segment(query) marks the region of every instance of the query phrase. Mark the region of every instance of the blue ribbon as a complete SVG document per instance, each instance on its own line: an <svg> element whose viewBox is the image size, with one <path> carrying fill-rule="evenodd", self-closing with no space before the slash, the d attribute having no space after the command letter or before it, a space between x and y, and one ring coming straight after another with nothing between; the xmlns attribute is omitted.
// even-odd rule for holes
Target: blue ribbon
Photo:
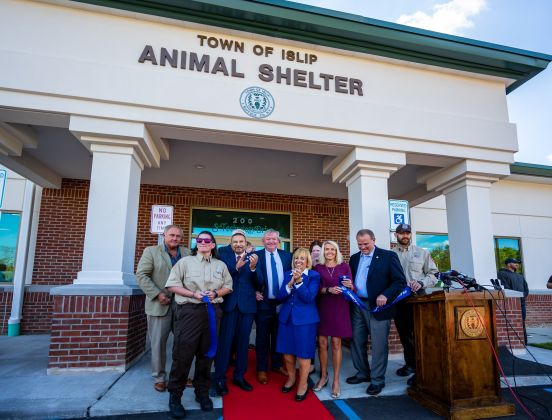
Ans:
<svg viewBox="0 0 552 420"><path fill-rule="evenodd" d="M367 310L369 309L366 306L354 292L342 285L343 280L347 280L349 278L346 276L340 276L339 279L340 284L339 287L342 291L342 294L345 299L352 302L356 305L362 309Z"/></svg>
<svg viewBox="0 0 552 420"><path fill-rule="evenodd" d="M210 341L210 345L208 350L205 356L209 358L214 358L217 350L217 343L216 320L216 316L215 309L213 305L207 296L203 296L202 301L207 304L208 317L209 325Z"/></svg>
<svg viewBox="0 0 552 420"><path fill-rule="evenodd" d="M412 292L412 289L408 286L406 286L402 291L393 301L393 302L375 308L370 311L374 313L380 312L388 308L409 296Z"/></svg>

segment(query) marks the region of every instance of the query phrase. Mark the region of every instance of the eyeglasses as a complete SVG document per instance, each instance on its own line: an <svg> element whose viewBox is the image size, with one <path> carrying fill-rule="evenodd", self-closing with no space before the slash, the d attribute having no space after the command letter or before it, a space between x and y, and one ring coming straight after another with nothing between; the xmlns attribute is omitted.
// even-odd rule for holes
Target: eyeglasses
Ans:
<svg viewBox="0 0 552 420"><path fill-rule="evenodd" d="M196 238L196 242L199 244L203 244L202 243L206 244L210 244L214 241L212 239L208 238Z"/></svg>

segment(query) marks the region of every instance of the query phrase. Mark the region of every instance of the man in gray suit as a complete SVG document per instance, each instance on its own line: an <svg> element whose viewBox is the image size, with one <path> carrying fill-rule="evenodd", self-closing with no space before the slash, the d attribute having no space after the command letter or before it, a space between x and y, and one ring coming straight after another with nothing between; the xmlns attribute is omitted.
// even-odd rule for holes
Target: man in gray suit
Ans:
<svg viewBox="0 0 552 420"><path fill-rule="evenodd" d="M172 268L181 257L190 255L189 249L180 246L183 236L182 229L175 225L167 225L164 230L164 239L163 244L149 247L145 249L137 267L136 278L139 285L146 295L145 310L147 317L148 331L151 344L151 367L155 391L164 392L167 386L165 369L166 363L166 345L172 326L173 309L172 304L172 294L164 288Z"/></svg>

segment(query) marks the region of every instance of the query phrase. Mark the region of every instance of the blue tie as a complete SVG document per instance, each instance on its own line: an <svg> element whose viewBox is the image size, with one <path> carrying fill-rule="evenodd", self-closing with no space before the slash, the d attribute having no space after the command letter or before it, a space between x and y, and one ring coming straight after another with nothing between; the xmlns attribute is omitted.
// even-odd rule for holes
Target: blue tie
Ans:
<svg viewBox="0 0 552 420"><path fill-rule="evenodd" d="M279 288L278 274L276 262L273 253L270 253L271 257L271 262L272 282L272 291L275 298L278 294L279 290Z"/></svg>

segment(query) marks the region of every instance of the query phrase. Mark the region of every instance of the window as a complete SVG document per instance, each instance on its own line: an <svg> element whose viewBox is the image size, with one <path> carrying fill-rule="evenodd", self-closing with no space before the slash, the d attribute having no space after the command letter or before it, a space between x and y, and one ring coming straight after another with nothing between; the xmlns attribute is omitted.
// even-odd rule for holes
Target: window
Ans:
<svg viewBox="0 0 552 420"><path fill-rule="evenodd" d="M512 237L494 237L495 253L495 257L497 270L504 266L504 261L508 258L513 258L522 261L522 256L521 252L520 239ZM519 269L519 273L523 273L523 265L521 265Z"/></svg>
<svg viewBox="0 0 552 420"><path fill-rule="evenodd" d="M18 213L0 211L0 282L13 282L13 278L15 266L15 262L21 215Z"/></svg>
<svg viewBox="0 0 552 420"><path fill-rule="evenodd" d="M431 255L440 272L450 270L450 256L448 234L416 233L416 245L430 252Z"/></svg>
<svg viewBox="0 0 552 420"><path fill-rule="evenodd" d="M257 249L263 249L262 236L265 231L269 229L276 229L280 234L281 244L281 248L291 252L291 215L282 213L263 213L242 211L211 209L197 209L192 209L190 247L195 247L195 238L201 231L206 230L210 231L215 236L218 247L230 244L231 232L236 229L241 229L245 231L248 239Z"/></svg>

